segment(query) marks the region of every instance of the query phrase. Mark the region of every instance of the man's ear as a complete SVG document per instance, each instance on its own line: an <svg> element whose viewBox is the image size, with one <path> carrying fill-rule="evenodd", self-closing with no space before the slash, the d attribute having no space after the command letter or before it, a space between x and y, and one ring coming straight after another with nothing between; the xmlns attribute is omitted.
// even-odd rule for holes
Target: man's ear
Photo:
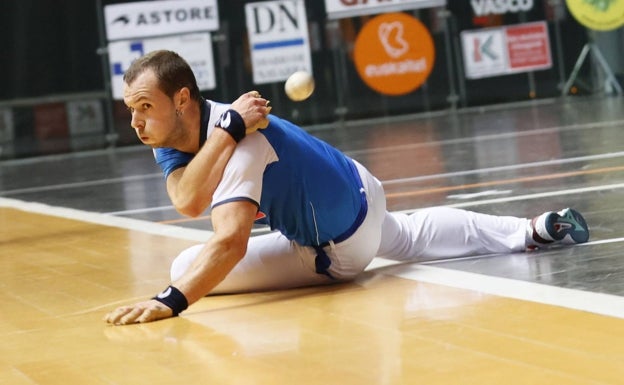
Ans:
<svg viewBox="0 0 624 385"><path fill-rule="evenodd" d="M182 87L174 96L174 102L176 109L182 109L186 108L190 100L190 90L186 87Z"/></svg>

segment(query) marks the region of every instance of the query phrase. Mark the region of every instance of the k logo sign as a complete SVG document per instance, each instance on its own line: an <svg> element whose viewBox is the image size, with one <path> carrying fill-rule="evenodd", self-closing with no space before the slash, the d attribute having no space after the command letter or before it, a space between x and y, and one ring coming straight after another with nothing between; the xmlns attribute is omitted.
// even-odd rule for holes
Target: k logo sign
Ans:
<svg viewBox="0 0 624 385"><path fill-rule="evenodd" d="M433 41L429 32L420 21L404 13L391 13L378 16L368 22L360 32L355 43L354 54L355 65L362 80L370 87L380 93L388 95L403 95L413 91L422 85L429 75L434 65L434 48Z"/></svg>

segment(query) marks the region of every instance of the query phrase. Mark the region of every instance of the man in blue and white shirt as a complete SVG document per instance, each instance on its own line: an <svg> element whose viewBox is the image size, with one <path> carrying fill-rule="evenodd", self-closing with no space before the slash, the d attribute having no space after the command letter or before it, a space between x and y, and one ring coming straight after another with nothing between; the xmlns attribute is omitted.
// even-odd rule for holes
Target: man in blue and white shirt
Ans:
<svg viewBox="0 0 624 385"><path fill-rule="evenodd" d="M489 215L443 207L423 209L409 215L387 212L382 184L361 165L326 143L315 138L294 124L270 114L269 102L254 91L244 94L230 105L205 100L201 97L192 71L183 59L172 51L155 51L136 60L125 74L124 101L132 114L132 126L143 143L152 147L156 161L164 171L168 194L177 210L184 215L197 216L210 207L215 234L204 243L183 251L171 265L171 285L151 300L117 308L106 316L106 321L115 324L146 322L178 315L190 305L208 294L244 292L326 284L354 279L377 256L400 261L419 261L479 254L511 252L558 243L587 242L589 234L584 218L572 209L545 213L533 219ZM274 233L250 238L252 226L257 221L268 224Z"/></svg>

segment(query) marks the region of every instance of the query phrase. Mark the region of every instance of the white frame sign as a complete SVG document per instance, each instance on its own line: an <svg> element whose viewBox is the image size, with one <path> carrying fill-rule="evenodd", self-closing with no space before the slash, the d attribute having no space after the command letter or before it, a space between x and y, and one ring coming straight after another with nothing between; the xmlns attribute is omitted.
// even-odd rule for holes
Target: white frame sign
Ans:
<svg viewBox="0 0 624 385"><path fill-rule="evenodd" d="M304 0L282 0L250 3L245 5L245 11L253 71L253 78L254 84L261 84L284 81L295 71L304 70L312 73L312 68L306 11Z"/></svg>
<svg viewBox="0 0 624 385"><path fill-rule="evenodd" d="M217 0L158 0L154 1L137 2L106 5L104 9L104 13L107 41L150 37L204 31L214 31L219 29L219 18Z"/></svg>

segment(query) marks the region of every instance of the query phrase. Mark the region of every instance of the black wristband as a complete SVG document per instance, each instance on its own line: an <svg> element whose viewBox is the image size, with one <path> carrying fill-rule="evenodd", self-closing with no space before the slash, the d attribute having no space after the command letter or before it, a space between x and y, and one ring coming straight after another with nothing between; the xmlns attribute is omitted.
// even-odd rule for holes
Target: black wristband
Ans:
<svg viewBox="0 0 624 385"><path fill-rule="evenodd" d="M183 311L188 308L188 302L186 298L183 293L179 291L175 286L169 285L165 290L154 297L152 299L156 300L171 308L173 312L173 316L176 316Z"/></svg>
<svg viewBox="0 0 624 385"><path fill-rule="evenodd" d="M237 143L245 137L246 129L244 121L240 114L236 111L232 109L229 109L221 115L216 124L216 126L220 127L230 134Z"/></svg>

